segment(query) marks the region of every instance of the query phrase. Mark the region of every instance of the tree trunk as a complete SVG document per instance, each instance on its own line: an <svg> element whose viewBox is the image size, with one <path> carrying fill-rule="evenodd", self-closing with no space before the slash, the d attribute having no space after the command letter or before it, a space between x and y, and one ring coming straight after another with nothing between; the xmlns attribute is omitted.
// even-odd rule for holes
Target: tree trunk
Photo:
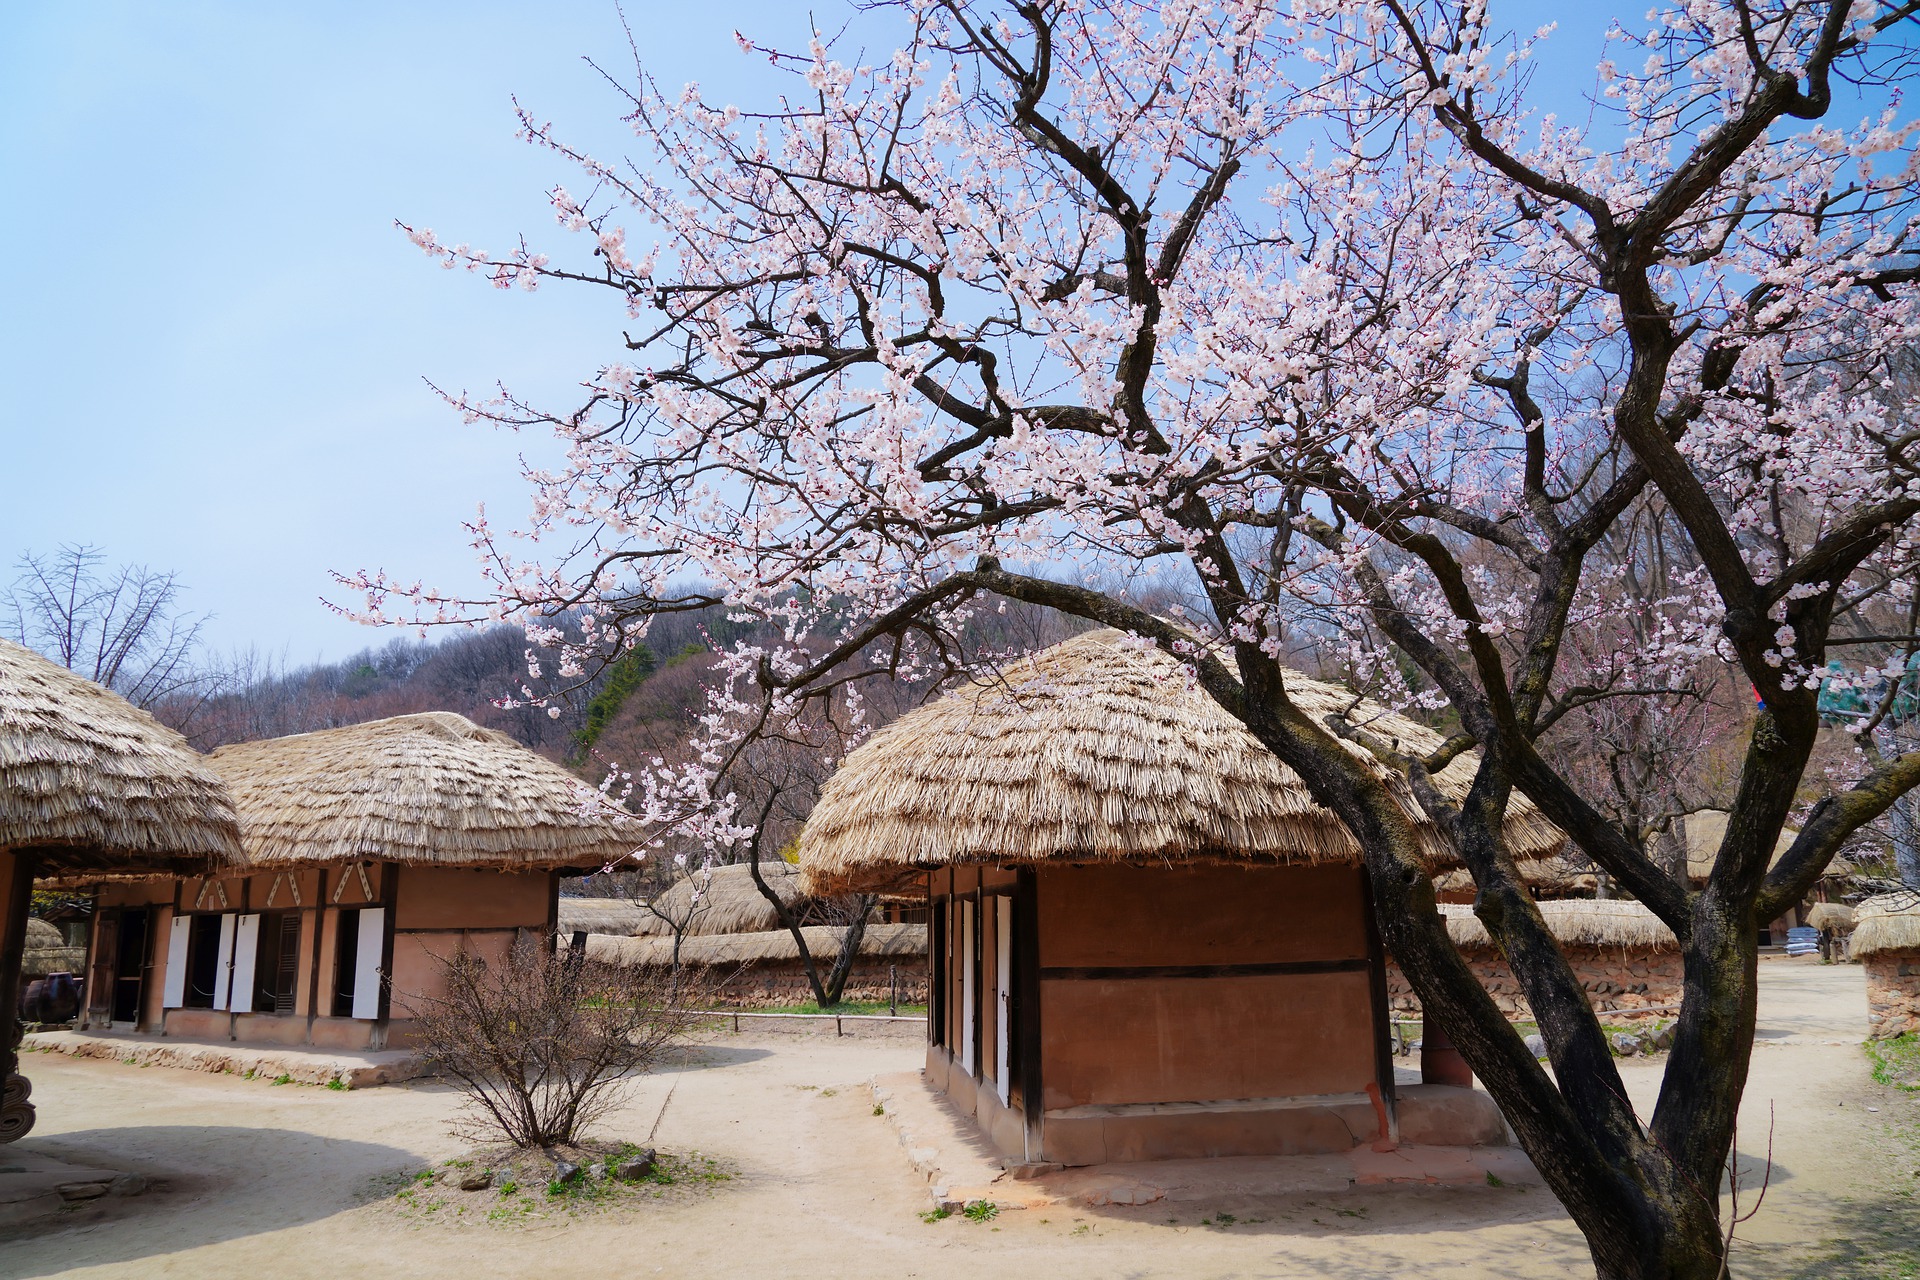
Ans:
<svg viewBox="0 0 1920 1280"><path fill-rule="evenodd" d="M795 940L799 958L818 1007L824 1010L837 1003L839 987L835 987L831 994L819 975L818 964L806 942L799 917L766 882L761 874L757 846L747 859L750 875L759 891L772 907L777 917ZM844 973L840 981L844 984Z"/></svg>
<svg viewBox="0 0 1920 1280"><path fill-rule="evenodd" d="M858 916L843 935L840 952L831 969L825 984L830 1003L838 1005L841 999L852 968L858 957L875 899L872 895L861 895L856 899Z"/></svg>
<svg viewBox="0 0 1920 1280"><path fill-rule="evenodd" d="M1920 793L1908 792L1892 805L1891 814L1892 839L1897 877L1906 888L1920 891Z"/></svg>

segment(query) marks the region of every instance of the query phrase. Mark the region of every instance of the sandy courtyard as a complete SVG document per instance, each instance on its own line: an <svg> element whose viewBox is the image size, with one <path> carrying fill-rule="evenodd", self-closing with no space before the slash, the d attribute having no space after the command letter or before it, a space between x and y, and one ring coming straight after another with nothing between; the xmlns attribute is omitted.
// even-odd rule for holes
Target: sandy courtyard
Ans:
<svg viewBox="0 0 1920 1280"><path fill-rule="evenodd" d="M35 1054L26 1061L42 1119L22 1147L80 1162L136 1169L165 1182L144 1198L96 1202L94 1217L0 1238L0 1276L173 1275L203 1277L622 1275L1180 1277L1560 1276L1590 1274L1578 1234L1539 1187L1391 1188L1198 1205L1008 1211L991 1223L920 1221L928 1201L886 1119L874 1115L867 1079L918 1066L919 1040L749 1033L711 1036L681 1068L632 1082L621 1110L599 1128L606 1137L643 1137L669 1088L678 1087L657 1139L662 1146L711 1154L739 1171L735 1180L569 1223L425 1219L398 1212L378 1181L454 1155L464 1146L445 1132L456 1097L433 1082L346 1092ZM1740 1143L1754 1169L1772 1139L1773 1182L1759 1214L1741 1229L1738 1276L1902 1276L1912 1273L1850 1259L1920 1246L1920 1098L1874 1085L1858 1043L1864 1031L1864 997L1858 968L1767 964L1761 1023ZM1628 1061L1628 1084L1644 1114L1657 1088L1657 1069Z"/></svg>

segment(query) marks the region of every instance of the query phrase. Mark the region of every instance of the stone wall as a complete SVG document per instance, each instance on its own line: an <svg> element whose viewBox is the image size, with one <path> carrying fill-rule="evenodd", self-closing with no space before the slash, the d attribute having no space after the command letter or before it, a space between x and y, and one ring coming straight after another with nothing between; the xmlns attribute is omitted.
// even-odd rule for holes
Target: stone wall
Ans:
<svg viewBox="0 0 1920 1280"><path fill-rule="evenodd" d="M1865 957L1861 962L1866 974L1870 1032L1871 1038L1885 1038L1920 1030L1920 951L1879 952Z"/></svg>
<svg viewBox="0 0 1920 1280"><path fill-rule="evenodd" d="M1621 1022L1648 1017L1674 1017L1683 992L1682 960L1678 952L1573 945L1565 948L1566 955L1586 990L1595 1011ZM1503 1012L1514 1020L1532 1020L1533 1015L1518 982L1496 949L1478 947L1463 949L1464 958ZM1389 961L1386 972L1390 1005L1396 1013L1417 1014L1421 1006L1398 967Z"/></svg>
<svg viewBox="0 0 1920 1280"><path fill-rule="evenodd" d="M812 1003L815 995L798 960L771 964L753 964L735 971L716 967L710 975L721 984L714 991L714 1007L749 1009ZM924 958L910 958L899 961L864 959L856 962L843 990L844 1001L887 1002L893 991L891 968L898 966L898 999L901 1006L927 1004L928 976ZM832 966L831 956L818 962L823 980Z"/></svg>

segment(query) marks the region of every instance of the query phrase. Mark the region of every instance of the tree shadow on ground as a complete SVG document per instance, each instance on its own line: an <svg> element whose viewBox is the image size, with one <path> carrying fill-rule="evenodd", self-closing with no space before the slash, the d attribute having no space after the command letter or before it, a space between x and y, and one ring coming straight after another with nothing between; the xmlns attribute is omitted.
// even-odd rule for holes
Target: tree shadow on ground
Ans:
<svg viewBox="0 0 1920 1280"><path fill-rule="evenodd" d="M0 1232L0 1273L20 1278L53 1275L76 1267L121 1264L310 1223L365 1203L371 1179L420 1162L412 1152L378 1143L323 1137L303 1130L212 1125L127 1126L69 1132L22 1140L21 1148L80 1165L139 1173L150 1179L149 1191L136 1197L91 1200L55 1217L37 1220Z"/></svg>
<svg viewBox="0 0 1920 1280"><path fill-rule="evenodd" d="M1915 1280L1920 1270L1920 1190L1911 1195L1891 1194L1843 1198L1835 1202L1821 1243L1775 1272L1789 1280Z"/></svg>
<svg viewBox="0 0 1920 1280"><path fill-rule="evenodd" d="M730 1067L767 1058L773 1055L772 1049L738 1045L725 1045L706 1043L675 1046L664 1055L654 1073L665 1074Z"/></svg>

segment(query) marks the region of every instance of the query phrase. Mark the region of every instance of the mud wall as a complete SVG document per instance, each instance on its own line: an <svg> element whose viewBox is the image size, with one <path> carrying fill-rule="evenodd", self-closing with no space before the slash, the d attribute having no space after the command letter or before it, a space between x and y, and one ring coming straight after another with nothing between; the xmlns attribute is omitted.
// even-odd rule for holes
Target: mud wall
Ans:
<svg viewBox="0 0 1920 1280"><path fill-rule="evenodd" d="M1083 866L1040 867L1037 878L1041 993L1042 1077L1044 1109L1361 1092L1375 1077L1363 881L1357 867Z"/></svg>
<svg viewBox="0 0 1920 1280"><path fill-rule="evenodd" d="M1679 952L1605 947L1569 946L1564 950L1595 1011L1620 1020L1674 1016L1682 996L1683 976ZM1464 958L1503 1012L1514 1020L1533 1020L1533 1014L1519 983L1501 955L1490 946L1463 949ZM1389 1002L1396 1013L1418 1015L1421 1005L1400 970L1389 961L1387 971Z"/></svg>
<svg viewBox="0 0 1920 1280"><path fill-rule="evenodd" d="M1866 957L1861 961L1866 977L1870 1034L1872 1038L1886 1038L1920 1030L1920 949L1892 952L1881 952Z"/></svg>

